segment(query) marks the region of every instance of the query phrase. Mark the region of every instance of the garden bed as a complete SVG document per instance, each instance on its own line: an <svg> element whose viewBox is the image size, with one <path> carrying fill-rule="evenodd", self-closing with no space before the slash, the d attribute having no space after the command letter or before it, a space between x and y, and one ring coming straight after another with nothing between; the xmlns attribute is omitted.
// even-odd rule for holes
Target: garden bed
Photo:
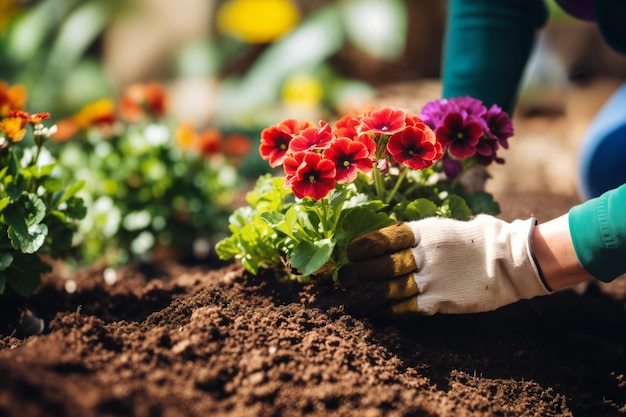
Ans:
<svg viewBox="0 0 626 417"><path fill-rule="evenodd" d="M262 277L251 277L236 265L209 266L168 263L118 270L115 284L104 283L102 269L95 266L68 277L77 283L76 293L66 293L63 267L57 267L33 301L38 314L48 322L45 334L24 340L6 337L0 341L0 416L234 416L307 415L402 416L409 415L536 416L626 416L626 335L625 286L622 280L600 287L595 284L516 304L490 313L462 316L417 317L402 323L383 322L347 314L330 286L319 284L304 288ZM534 215L545 221L565 211L576 199L555 195L513 194L497 196L505 219Z"/></svg>

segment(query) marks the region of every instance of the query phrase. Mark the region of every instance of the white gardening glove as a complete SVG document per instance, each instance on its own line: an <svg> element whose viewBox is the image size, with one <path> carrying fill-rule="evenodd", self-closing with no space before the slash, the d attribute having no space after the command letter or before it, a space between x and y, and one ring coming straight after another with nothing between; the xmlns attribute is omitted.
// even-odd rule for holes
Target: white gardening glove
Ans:
<svg viewBox="0 0 626 417"><path fill-rule="evenodd" d="M339 281L348 291L348 306L359 312L386 315L390 314L417 313L428 315L439 313L457 314L489 311L520 300L550 293L533 258L531 236L536 223L535 219L519 220L509 223L488 215L480 215L469 222L442 218L430 218L418 221L400 223L357 237L349 246L348 253L351 263L340 270Z"/></svg>

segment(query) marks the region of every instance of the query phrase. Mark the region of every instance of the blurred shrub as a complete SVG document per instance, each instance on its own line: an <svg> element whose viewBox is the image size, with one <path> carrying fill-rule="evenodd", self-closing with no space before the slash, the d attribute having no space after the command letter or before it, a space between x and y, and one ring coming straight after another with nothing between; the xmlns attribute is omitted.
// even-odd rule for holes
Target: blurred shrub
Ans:
<svg viewBox="0 0 626 417"><path fill-rule="evenodd" d="M158 84L132 85L115 103L109 98L88 104L72 116L58 122L58 131L52 139L62 143L59 156L66 177L85 180L83 195L89 211L79 230L80 252L76 260L82 264L102 260L113 265L139 260L151 261L160 249L165 248L179 256L201 258L209 257L213 244L227 232L227 219L246 183L238 170L254 145L248 136L240 134L225 135L219 130L211 128L199 131L189 124L167 118L168 99L164 89Z"/></svg>
<svg viewBox="0 0 626 417"><path fill-rule="evenodd" d="M49 263L50 258L64 258L71 249L78 222L85 214L84 201L75 195L83 183L72 181L62 181L55 169L59 166L45 145L56 128L44 126L44 121L51 116L46 112L31 114L25 111L27 91L23 85L10 85L0 80L0 304L6 304L8 299L27 297L36 291L41 283L41 275L51 270ZM0 323L3 318L0 311Z"/></svg>

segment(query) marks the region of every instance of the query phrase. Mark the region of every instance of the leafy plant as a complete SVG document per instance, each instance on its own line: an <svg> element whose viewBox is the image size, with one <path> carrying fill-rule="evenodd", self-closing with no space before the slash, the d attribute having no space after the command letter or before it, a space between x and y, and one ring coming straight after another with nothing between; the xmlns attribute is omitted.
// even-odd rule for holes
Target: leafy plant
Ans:
<svg viewBox="0 0 626 417"><path fill-rule="evenodd" d="M461 176L474 166L505 162L496 153L502 147L506 148L513 129L510 118L497 105L488 109L479 101L466 96L427 103L418 117L401 108L391 107L369 111L361 115L345 115L332 125L322 120L319 126L291 119L265 129L261 134L260 155L273 167L283 166L284 176L263 175L247 197L248 206L237 209L230 218L231 236L219 242L216 249L222 259L238 259L248 271L256 275L261 268L273 268L281 275L307 280L314 276L335 276L340 268L347 263L346 250L348 243L358 235L398 221L415 220L432 216L448 217L465 220L480 212L498 214L499 207L490 194L483 191L468 193L460 183Z"/></svg>
<svg viewBox="0 0 626 417"><path fill-rule="evenodd" d="M171 251L168 255L192 258L205 258L210 253L215 242L227 234L227 222L239 191L245 184L237 168L252 148L252 142L247 136L239 134L225 134L214 127L198 131L191 124L168 119L168 97L164 87L155 83L131 85L116 101L105 99L91 103L69 118L58 122L59 130L52 139L63 142L60 155L66 178L80 178L87 182L81 193L89 208L89 214L82 223L78 235L80 249L76 261L82 264L101 260L114 266L132 261L152 261L160 249Z"/></svg>
<svg viewBox="0 0 626 417"><path fill-rule="evenodd" d="M51 270L47 257L58 258L67 254L73 246L73 238L77 228L77 222L85 216L86 210L82 200L77 194L84 182L65 182L55 173L56 163L44 145L56 127L45 127L43 121L50 117L49 113L30 114L23 110L27 90L22 86L10 86L0 81L0 234L0 295L12 297L18 296L27 297L36 291L41 283L41 275ZM29 129L33 137L26 137Z"/></svg>

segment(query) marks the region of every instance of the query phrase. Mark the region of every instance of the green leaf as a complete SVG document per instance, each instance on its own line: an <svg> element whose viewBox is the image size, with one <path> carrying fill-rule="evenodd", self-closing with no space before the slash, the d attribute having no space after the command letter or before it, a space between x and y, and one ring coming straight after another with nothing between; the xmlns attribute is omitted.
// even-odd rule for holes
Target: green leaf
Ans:
<svg viewBox="0 0 626 417"><path fill-rule="evenodd" d="M28 228L39 223L44 219L46 211L45 203L35 194L31 193L23 193L16 201L5 208L4 213L6 222L16 233L24 236L28 235Z"/></svg>
<svg viewBox="0 0 626 417"><path fill-rule="evenodd" d="M43 245L48 232L48 227L44 224L35 224L27 228L25 232L22 231L18 232L12 227L8 227L8 235L11 240L11 244L16 250L20 250L24 253L31 254L37 252Z"/></svg>
<svg viewBox="0 0 626 417"><path fill-rule="evenodd" d="M69 217L76 220L80 220L86 217L87 209L82 199L73 197L66 201L67 206L63 212Z"/></svg>
<svg viewBox="0 0 626 417"><path fill-rule="evenodd" d="M457 195L449 195L444 201L444 202L440 208L440 214L445 217L448 217L460 220L468 220L471 218L472 212L463 198Z"/></svg>
<svg viewBox="0 0 626 417"><path fill-rule="evenodd" d="M344 231L347 235L347 239L351 240L361 234L378 229L391 224L395 222L395 220L385 213L381 213L364 206L360 206L344 210L338 224L338 230Z"/></svg>
<svg viewBox="0 0 626 417"><path fill-rule="evenodd" d="M465 199L473 214L486 213L484 214L496 215L500 214L500 207L498 203L494 200L493 195L484 191L478 191L467 196Z"/></svg>
<svg viewBox="0 0 626 417"><path fill-rule="evenodd" d="M52 172L56 164L50 164L46 165L37 165L30 167L28 169L21 171L25 174L27 173L33 178L40 179L49 176Z"/></svg>
<svg viewBox="0 0 626 417"><path fill-rule="evenodd" d="M420 198L405 204L397 204L395 211L397 215L397 219L403 221L408 221L419 220L424 218L436 216L438 208L436 204L430 200L425 198Z"/></svg>
<svg viewBox="0 0 626 417"><path fill-rule="evenodd" d="M12 254L7 252L2 252L4 253L0 253L0 271L3 271L9 267L13 261L13 256Z"/></svg>
<svg viewBox="0 0 626 417"><path fill-rule="evenodd" d="M290 258L291 266L299 271L304 276L308 276L313 274L322 268L329 260L332 254L335 245L331 239L323 239L314 243L303 241L297 244L294 248Z"/></svg>
<svg viewBox="0 0 626 417"><path fill-rule="evenodd" d="M44 180L42 185L47 192L53 193L58 191L62 189L63 187L64 181L59 178L53 177L49 177Z"/></svg>
<svg viewBox="0 0 626 417"><path fill-rule="evenodd" d="M4 271L0 271L0 294L3 294L6 288L6 283L7 279L6 274Z"/></svg>
<svg viewBox="0 0 626 417"><path fill-rule="evenodd" d="M82 189L85 184L85 180L82 180L69 185L65 189L63 197L60 199L59 204L64 202L68 200L75 195L76 195L76 193Z"/></svg>
<svg viewBox="0 0 626 417"><path fill-rule="evenodd" d="M9 204L11 200L10 197L6 197L2 199L0 199L0 212L4 210Z"/></svg>
<svg viewBox="0 0 626 417"><path fill-rule="evenodd" d="M5 271L6 277L6 283L18 294L25 297L32 295L38 288L41 284L41 274L51 272L52 268L47 264L41 260L39 256L35 255L27 255L16 253L13 265Z"/></svg>
<svg viewBox="0 0 626 417"><path fill-rule="evenodd" d="M294 238L293 229L290 223L296 223L293 217L293 213L290 213L290 217L287 219L287 215L274 211L271 212L266 212L259 214L260 218L266 222L272 228L277 231L278 231L287 236Z"/></svg>

